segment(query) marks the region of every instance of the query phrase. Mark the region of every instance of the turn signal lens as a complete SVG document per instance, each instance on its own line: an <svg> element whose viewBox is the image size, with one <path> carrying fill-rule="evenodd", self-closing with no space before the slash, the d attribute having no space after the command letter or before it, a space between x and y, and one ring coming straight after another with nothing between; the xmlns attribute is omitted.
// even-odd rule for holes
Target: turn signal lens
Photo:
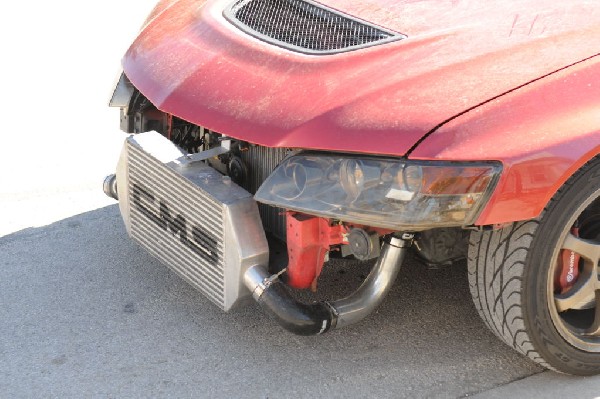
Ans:
<svg viewBox="0 0 600 399"><path fill-rule="evenodd" d="M424 179L422 192L429 195L454 195L475 192L483 192L489 184L492 176L489 172L489 167L454 167L449 167L427 168L427 174Z"/></svg>

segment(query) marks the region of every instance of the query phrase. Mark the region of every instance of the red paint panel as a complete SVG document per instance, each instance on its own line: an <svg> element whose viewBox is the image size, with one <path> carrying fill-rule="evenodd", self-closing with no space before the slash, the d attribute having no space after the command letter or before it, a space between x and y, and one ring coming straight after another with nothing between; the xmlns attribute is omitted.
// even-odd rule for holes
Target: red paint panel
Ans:
<svg viewBox="0 0 600 399"><path fill-rule="evenodd" d="M357 51L328 56L303 55L268 44L247 35L223 19L222 12L231 0L180 0L151 20L123 59L125 72L135 85L160 109L192 122L240 139L261 145L402 156L433 127L467 109L538 77L595 54L600 37L600 7L583 0L554 5L542 0L445 1L416 1L364 0L352 2L330 0L325 2L350 13L408 35L408 39Z"/></svg>

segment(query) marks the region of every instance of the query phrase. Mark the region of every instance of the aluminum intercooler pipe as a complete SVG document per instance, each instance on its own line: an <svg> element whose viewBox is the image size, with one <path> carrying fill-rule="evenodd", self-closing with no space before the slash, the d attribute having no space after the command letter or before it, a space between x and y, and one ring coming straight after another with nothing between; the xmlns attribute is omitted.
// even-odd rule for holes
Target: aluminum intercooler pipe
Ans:
<svg viewBox="0 0 600 399"><path fill-rule="evenodd" d="M358 322L370 314L382 301L388 293L396 278L407 250L412 243L413 234L404 234L401 238L391 237L383 245L381 254L369 275L363 283L354 293L347 297L337 301L306 304L297 301L292 297L284 284L276 276L271 276L263 266L253 266L244 274L244 283L251 292L255 300L287 330L299 335L317 335L322 334L332 329L346 326Z"/></svg>

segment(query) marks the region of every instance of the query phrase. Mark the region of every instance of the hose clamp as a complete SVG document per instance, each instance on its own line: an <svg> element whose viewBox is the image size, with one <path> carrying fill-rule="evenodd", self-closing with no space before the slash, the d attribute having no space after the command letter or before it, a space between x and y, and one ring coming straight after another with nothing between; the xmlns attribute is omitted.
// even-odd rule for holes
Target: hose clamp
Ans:
<svg viewBox="0 0 600 399"><path fill-rule="evenodd" d="M252 290L252 295L255 300L259 300L265 291L277 280L278 280L281 275L287 271L287 267L280 271L280 272L267 277L257 282L255 287L253 291Z"/></svg>
<svg viewBox="0 0 600 399"><path fill-rule="evenodd" d="M411 233L402 233L400 237L394 236L390 237L388 244L395 247L400 248L408 248L412 246L415 234Z"/></svg>

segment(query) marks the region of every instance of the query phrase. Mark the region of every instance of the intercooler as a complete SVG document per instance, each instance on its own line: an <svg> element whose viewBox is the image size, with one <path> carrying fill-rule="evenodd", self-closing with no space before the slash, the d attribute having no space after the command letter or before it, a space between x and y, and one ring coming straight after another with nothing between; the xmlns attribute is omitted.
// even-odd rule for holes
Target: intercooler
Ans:
<svg viewBox="0 0 600 399"><path fill-rule="evenodd" d="M250 193L202 162L193 162L172 143L157 132L149 132L129 137L125 143L117 169L118 194L121 211L128 231L132 238L150 253L203 293L220 308L227 311L250 294L243 285L241 277L249 267L268 264L268 246L256 203Z"/></svg>

